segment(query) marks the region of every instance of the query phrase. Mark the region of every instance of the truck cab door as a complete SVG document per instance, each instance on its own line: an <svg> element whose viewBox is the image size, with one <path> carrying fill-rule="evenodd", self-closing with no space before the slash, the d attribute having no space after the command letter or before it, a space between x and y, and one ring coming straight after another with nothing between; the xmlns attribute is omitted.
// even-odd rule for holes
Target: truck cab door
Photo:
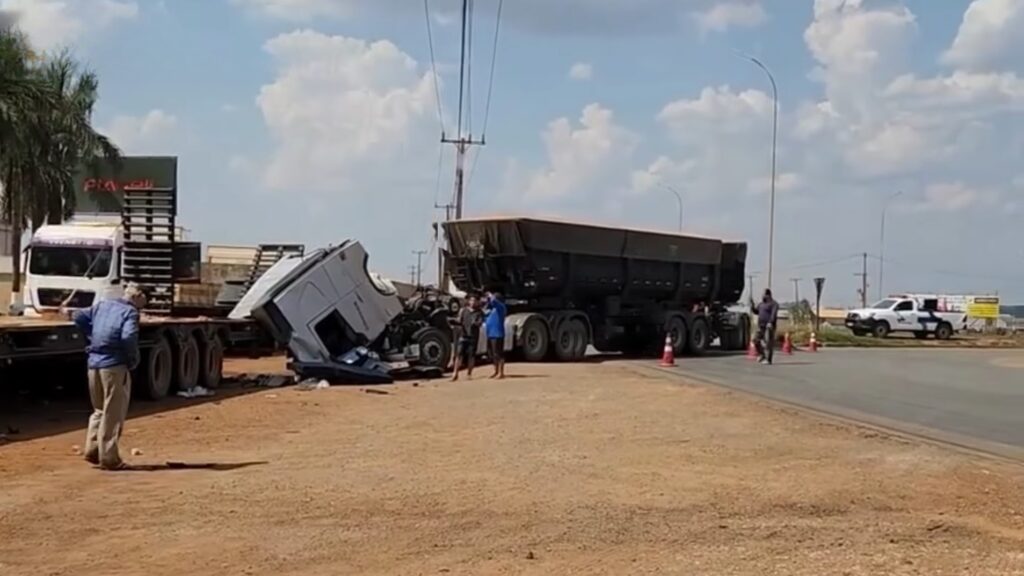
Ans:
<svg viewBox="0 0 1024 576"><path fill-rule="evenodd" d="M903 300L897 304L893 309L896 319L896 325L892 327L895 330L906 330L915 331L920 328L920 323L915 304L912 300Z"/></svg>

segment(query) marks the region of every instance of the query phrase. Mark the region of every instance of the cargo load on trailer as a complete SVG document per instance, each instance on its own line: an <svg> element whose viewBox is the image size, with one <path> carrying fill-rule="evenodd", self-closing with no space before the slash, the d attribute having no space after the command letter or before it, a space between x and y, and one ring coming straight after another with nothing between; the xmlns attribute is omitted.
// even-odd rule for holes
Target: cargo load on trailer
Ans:
<svg viewBox="0 0 1024 576"><path fill-rule="evenodd" d="M743 295L747 244L703 237L528 218L486 218L445 222L443 226L447 237L446 268L456 288L467 293L501 292L508 308L505 350L519 352L530 362L553 358L565 361L582 359L589 345L603 352L639 353L660 350L667 334L676 353L701 354L717 339L723 349L743 350L750 336L750 320L747 312L729 310Z"/></svg>

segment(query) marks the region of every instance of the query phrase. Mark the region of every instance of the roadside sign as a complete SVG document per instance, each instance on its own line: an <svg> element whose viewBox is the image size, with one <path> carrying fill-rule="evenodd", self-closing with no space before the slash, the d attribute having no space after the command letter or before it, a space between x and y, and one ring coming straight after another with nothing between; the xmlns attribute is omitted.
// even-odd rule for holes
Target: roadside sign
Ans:
<svg viewBox="0 0 1024 576"><path fill-rule="evenodd" d="M815 322L815 332L820 331L820 321L821 299L823 289L826 279L823 277L816 277L814 281L816 292L816 307L814 324Z"/></svg>
<svg viewBox="0 0 1024 576"><path fill-rule="evenodd" d="M177 157L154 157L126 156L118 163L99 159L88 165L83 166L75 176L75 214L120 214L122 210L124 188L160 188L177 189Z"/></svg>
<svg viewBox="0 0 1024 576"><path fill-rule="evenodd" d="M984 297L979 296L971 298L966 307L967 316L970 318L987 319L995 319L999 318L1000 312L1000 299L997 297Z"/></svg>

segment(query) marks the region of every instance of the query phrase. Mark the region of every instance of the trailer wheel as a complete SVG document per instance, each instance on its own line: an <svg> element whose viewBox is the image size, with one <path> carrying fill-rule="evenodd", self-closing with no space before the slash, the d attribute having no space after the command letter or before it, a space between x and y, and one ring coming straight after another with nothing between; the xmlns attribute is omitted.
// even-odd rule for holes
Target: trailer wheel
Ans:
<svg viewBox="0 0 1024 576"><path fill-rule="evenodd" d="M173 358L171 346L165 338L160 338L156 344L147 350L138 371L140 376L138 384L141 389L142 396L150 400L159 400L165 398L170 390L173 374Z"/></svg>
<svg viewBox="0 0 1024 576"><path fill-rule="evenodd" d="M452 355L452 343L450 338L442 331L434 327L428 327L419 331L414 335L413 340L419 347L419 361L422 366L435 367L443 370L447 368Z"/></svg>
<svg viewBox="0 0 1024 576"><path fill-rule="evenodd" d="M184 337L180 344L175 364L175 380L178 390L188 390L194 388L198 382L200 370L200 360L199 347L194 334L189 334Z"/></svg>
<svg viewBox="0 0 1024 576"><path fill-rule="evenodd" d="M214 333L209 339L201 348L200 353L199 380L199 384L208 389L214 389L218 387L222 379L223 373L224 345L220 337Z"/></svg>
<svg viewBox="0 0 1024 576"><path fill-rule="evenodd" d="M578 318L571 321L579 325L576 327L577 335L576 346L574 352L574 360L582 360L586 355L590 339L590 333L586 323L582 318Z"/></svg>
<svg viewBox="0 0 1024 576"><path fill-rule="evenodd" d="M524 360L528 362L540 362L544 360L547 355L550 344L550 337L548 327L544 321L539 317L531 317L524 323L522 331L522 350Z"/></svg>
<svg viewBox="0 0 1024 576"><path fill-rule="evenodd" d="M671 316L666 324L666 330L672 343L673 353L677 355L681 355L686 350L688 338L688 330L685 320L680 316Z"/></svg>
<svg viewBox="0 0 1024 576"><path fill-rule="evenodd" d="M694 355L700 355L707 351L709 343L709 329L706 319L702 317L697 317L692 322L687 346L687 350Z"/></svg>
<svg viewBox="0 0 1024 576"><path fill-rule="evenodd" d="M585 354L586 344L586 326L578 319L571 319L561 322L556 330L556 336L554 346L555 355L558 360L565 362L570 362L582 358L581 347Z"/></svg>

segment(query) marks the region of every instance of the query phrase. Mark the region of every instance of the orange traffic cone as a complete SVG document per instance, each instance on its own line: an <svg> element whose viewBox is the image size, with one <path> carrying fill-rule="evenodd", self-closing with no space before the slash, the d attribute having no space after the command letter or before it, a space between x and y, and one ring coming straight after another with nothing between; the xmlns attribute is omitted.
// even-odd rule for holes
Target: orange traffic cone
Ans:
<svg viewBox="0 0 1024 576"><path fill-rule="evenodd" d="M757 349L756 345L752 337L749 342L746 358L750 360L757 360L759 355Z"/></svg>
<svg viewBox="0 0 1024 576"><path fill-rule="evenodd" d="M782 350L784 354L789 355L793 355L793 347L791 338L788 332L784 336L784 338Z"/></svg>
<svg viewBox="0 0 1024 576"><path fill-rule="evenodd" d="M809 352L818 352L818 343L816 337L816 335L813 331L810 336L809 347Z"/></svg>
<svg viewBox="0 0 1024 576"><path fill-rule="evenodd" d="M674 353L670 334L666 335L663 355L661 359L660 366L665 367L674 367L676 364L674 358Z"/></svg>

